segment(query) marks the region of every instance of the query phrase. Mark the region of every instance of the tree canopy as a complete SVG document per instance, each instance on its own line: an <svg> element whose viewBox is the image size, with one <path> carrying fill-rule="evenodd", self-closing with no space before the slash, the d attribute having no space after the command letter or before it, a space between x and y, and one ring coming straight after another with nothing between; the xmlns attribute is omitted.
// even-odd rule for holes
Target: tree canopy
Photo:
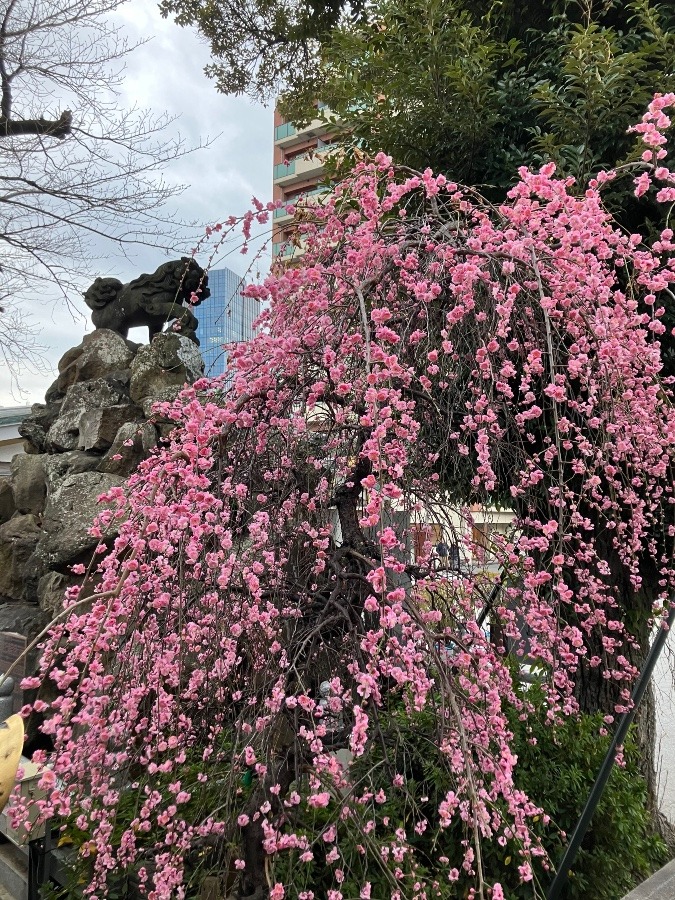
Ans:
<svg viewBox="0 0 675 900"><path fill-rule="evenodd" d="M540 165L550 160L584 184L593 171L612 167L624 159L632 144L625 131L640 114L654 91L671 91L675 77L675 14L671 5L650 0L587 0L499 0L377 0L348 4L338 0L328 3L247 0L238 4L162 0L160 8L183 25L194 25L209 41L214 62L207 68L220 90L267 99L281 93L281 108L292 122L314 118L317 97L335 112L361 151L389 153L397 163L420 169L428 166L466 184L494 187L503 195L519 165Z"/></svg>
<svg viewBox="0 0 675 900"><path fill-rule="evenodd" d="M674 82L675 14L671 8L650 2L584 4L573 2L475 4L456 0L383 0L369 8L368 22L338 26L322 49L319 87L312 83L306 92L291 88L283 97L283 106L292 121L312 115L313 90L334 111L356 147L371 153L385 151L399 163L422 169L428 166L462 182L496 190L489 196L503 196L519 166L555 161L561 173L572 175L583 186L594 171L624 162L633 145L626 129L639 116L655 90L669 91Z"/></svg>
<svg viewBox="0 0 675 900"><path fill-rule="evenodd" d="M270 99L282 85L305 87L314 82L320 44L329 38L338 23L344 20L358 21L365 4L362 0L348 3L344 0L242 0L221 0L217 4L205 0L160 0L160 9L165 17L172 16L179 25L196 27L209 42L213 61L205 71L216 80L217 88L227 94L246 94L257 99Z"/></svg>
<svg viewBox="0 0 675 900"><path fill-rule="evenodd" d="M76 843L85 893L103 899L129 878L154 900L197 895L208 875L240 900L469 897L542 897L549 877L548 840L560 828L518 778L516 733L526 740L575 716L596 734L626 708L646 634L670 603L673 589L675 398L661 360L663 301L675 280L673 231L666 228L651 246L616 226L601 199L616 173L602 173L581 193L549 163L538 171L523 170L499 207L441 174L400 169L381 153L339 185L307 235L309 250L300 267L278 271L247 292L269 303L256 338L234 349L226 379L198 382L160 411L177 425L171 437L123 487L110 492L95 531L102 541L82 586L74 586L43 650L42 673L59 695L42 694L33 705L55 743L39 804L43 818L62 817L68 838ZM656 96L637 130L644 149L634 193L668 205L675 201L675 176L664 161L672 94ZM414 559L409 551L416 525L437 521L465 552L459 570L434 553L428 539ZM492 509L506 499L516 513L511 530L479 540L472 529L478 508ZM244 233L273 212L260 204L244 217ZM538 673L536 692L522 690L523 660ZM589 695L604 721L583 719Z"/></svg>

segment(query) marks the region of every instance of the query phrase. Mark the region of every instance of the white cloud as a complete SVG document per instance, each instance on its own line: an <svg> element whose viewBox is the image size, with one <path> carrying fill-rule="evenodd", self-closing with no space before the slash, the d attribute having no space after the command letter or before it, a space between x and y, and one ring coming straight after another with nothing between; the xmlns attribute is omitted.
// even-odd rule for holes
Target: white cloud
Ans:
<svg viewBox="0 0 675 900"><path fill-rule="evenodd" d="M154 0L134 0L116 13L132 44L150 38L128 57L119 101L122 107L149 108L155 115L164 111L179 118L172 127L174 135L179 132L191 146L210 138L212 145L176 161L163 173L170 184L187 184L186 191L172 200L167 210L186 222L198 223L197 228L185 229L185 244L176 248L176 255L191 247L196 233L230 215L239 215L249 208L253 194L265 202L271 198L272 140L272 111L245 99L220 96L202 70L209 61L208 49L195 33L161 17ZM40 326L38 341L45 349L45 373L22 375L21 386L25 399L12 392L9 372L0 372L0 405L15 405L19 402L42 402L46 388L54 381L58 359L92 327L80 297L72 297L73 305L84 312L76 317L62 305L45 304L43 297L37 296L29 311ZM156 268L167 257L149 247L141 247L124 255L111 246L100 246L104 260L96 260L94 275L113 275L125 281ZM252 259L233 252L219 260L243 276Z"/></svg>

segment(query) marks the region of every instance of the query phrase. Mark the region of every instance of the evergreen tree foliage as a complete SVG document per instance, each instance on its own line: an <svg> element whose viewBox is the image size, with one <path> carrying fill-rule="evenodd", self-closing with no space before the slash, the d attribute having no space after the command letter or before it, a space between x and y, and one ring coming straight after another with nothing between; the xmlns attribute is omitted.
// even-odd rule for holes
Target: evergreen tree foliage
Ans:
<svg viewBox="0 0 675 900"><path fill-rule="evenodd" d="M374 154L382 149L400 163L420 170L428 166L466 184L480 185L500 201L522 164L535 167L554 160L560 174L573 176L581 186L600 168L610 169L630 159L634 142L626 129L638 118L654 91L670 91L675 79L675 10L646 0L627 3L611 2L473 3L458 0L387 0L371 8L368 22L339 26L323 49L320 95L349 133L349 146ZM302 121L312 114L312 83L304 94L296 88L283 97L283 108L291 119Z"/></svg>
<svg viewBox="0 0 675 900"><path fill-rule="evenodd" d="M229 94L246 94L256 99L269 100L283 86L295 89L302 85L305 91L309 85L315 85L319 58L318 49L330 36L342 20L357 21L363 8L363 0L346 4L345 0L244 0L218 0L160 0L160 10L165 17L172 16L180 26L195 26L209 43L213 61L205 71L215 79L219 91Z"/></svg>

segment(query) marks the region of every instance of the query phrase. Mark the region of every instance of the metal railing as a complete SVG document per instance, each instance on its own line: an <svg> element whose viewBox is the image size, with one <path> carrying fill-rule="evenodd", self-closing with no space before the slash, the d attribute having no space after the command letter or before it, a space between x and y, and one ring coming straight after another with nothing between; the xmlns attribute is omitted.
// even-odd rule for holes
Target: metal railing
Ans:
<svg viewBox="0 0 675 900"><path fill-rule="evenodd" d="M275 127L275 135L274 137L275 141L281 140L293 136L297 133L296 127L290 123L284 123Z"/></svg>
<svg viewBox="0 0 675 900"><path fill-rule="evenodd" d="M273 174L273 178L275 181L289 175L295 175L295 160L291 160L291 161L280 163L274 166Z"/></svg>

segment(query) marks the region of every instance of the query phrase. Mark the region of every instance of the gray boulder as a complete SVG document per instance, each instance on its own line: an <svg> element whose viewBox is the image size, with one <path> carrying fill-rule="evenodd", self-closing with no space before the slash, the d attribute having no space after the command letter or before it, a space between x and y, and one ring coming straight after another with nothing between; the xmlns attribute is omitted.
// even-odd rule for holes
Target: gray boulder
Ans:
<svg viewBox="0 0 675 900"><path fill-rule="evenodd" d="M100 455L79 450L75 450L58 454L48 455L45 460L45 469L48 494L54 491L58 483L62 481L67 475L78 474L96 469L101 459Z"/></svg>
<svg viewBox="0 0 675 900"><path fill-rule="evenodd" d="M142 459L148 456L149 452L157 444L157 431L151 423L145 422L140 424L134 423L128 423L121 426L116 435L112 445L98 467L99 471L126 477L134 471ZM132 443L127 446L128 441Z"/></svg>
<svg viewBox="0 0 675 900"><path fill-rule="evenodd" d="M127 397L129 396L129 389L131 370L129 369L122 370L117 370L104 376L103 380L107 382L112 387L120 391Z"/></svg>
<svg viewBox="0 0 675 900"><path fill-rule="evenodd" d="M80 591L78 597L79 602L94 596L96 589L100 585L101 577L95 573L87 576L85 581L82 576L76 576L53 571L49 571L42 575L38 584L36 593L40 608L52 619L62 611L65 591L76 584L80 586ZM87 608L87 604L82 604L79 611L83 612Z"/></svg>
<svg viewBox="0 0 675 900"><path fill-rule="evenodd" d="M11 603L9 604L0 604L0 631L8 631L24 635L30 642L42 632L49 622L49 617L34 604L22 603Z"/></svg>
<svg viewBox="0 0 675 900"><path fill-rule="evenodd" d="M122 485L125 479L110 474L91 471L75 474L70 474L57 483L49 495L43 518L43 532L36 548L36 564L43 572L61 567L94 549L100 540L89 533L96 516L106 505L97 503L99 496L113 487ZM114 532L110 528L109 535Z"/></svg>
<svg viewBox="0 0 675 900"><path fill-rule="evenodd" d="M133 401L144 406L147 399L173 399L186 383L192 383L203 375L204 364L197 346L190 340L176 333L160 333L155 336L151 344L141 347L137 353L131 365L130 397Z"/></svg>
<svg viewBox="0 0 675 900"><path fill-rule="evenodd" d="M134 355L127 342L119 333L106 329L98 329L90 334L86 335L80 345L68 351L62 358L58 365L59 375L56 388L64 392L72 385L79 382L98 379L129 368Z"/></svg>
<svg viewBox="0 0 675 900"><path fill-rule="evenodd" d="M57 379L50 385L45 394L45 402L47 405L60 402L64 399L67 390L60 390L58 382L58 376Z"/></svg>
<svg viewBox="0 0 675 900"><path fill-rule="evenodd" d="M23 596L26 578L27 564L41 536L41 531L36 516L29 514L15 516L0 527L0 595L19 601Z"/></svg>
<svg viewBox="0 0 675 900"><path fill-rule="evenodd" d="M71 348L62 356L57 365L57 369L60 374L69 369L77 360L83 351L83 341L80 345ZM65 387L63 391L65 394Z"/></svg>
<svg viewBox="0 0 675 900"><path fill-rule="evenodd" d="M37 515L43 511L45 505L47 490L44 454L36 455L18 454L12 458L11 467L11 478L16 509L23 514L32 513Z"/></svg>
<svg viewBox="0 0 675 900"><path fill-rule="evenodd" d="M40 609L47 613L50 619L54 617L60 612L63 607L64 596L66 588L73 584L73 580L66 575L58 572L50 571L42 576L38 582L37 593L38 601Z"/></svg>
<svg viewBox="0 0 675 900"><path fill-rule="evenodd" d="M34 404L31 409L31 415L22 422L19 427L19 433L24 439L24 449L26 453L44 453L47 448L46 436L49 429L58 417L63 400L43 404Z"/></svg>
<svg viewBox="0 0 675 900"><path fill-rule="evenodd" d="M0 524L2 524L10 519L16 510L12 486L8 478L0 478Z"/></svg>
<svg viewBox="0 0 675 900"><path fill-rule="evenodd" d="M112 385L103 379L76 383L69 388L57 419L51 426L47 434L47 446L52 451L60 452L80 448L80 420L83 414L89 410L129 404L128 398L120 388Z"/></svg>
<svg viewBox="0 0 675 900"><path fill-rule="evenodd" d="M127 404L88 410L81 415L79 422L80 447L85 450L104 451L111 447L120 428L127 423L136 428L135 422L141 414L141 410L135 406Z"/></svg>

